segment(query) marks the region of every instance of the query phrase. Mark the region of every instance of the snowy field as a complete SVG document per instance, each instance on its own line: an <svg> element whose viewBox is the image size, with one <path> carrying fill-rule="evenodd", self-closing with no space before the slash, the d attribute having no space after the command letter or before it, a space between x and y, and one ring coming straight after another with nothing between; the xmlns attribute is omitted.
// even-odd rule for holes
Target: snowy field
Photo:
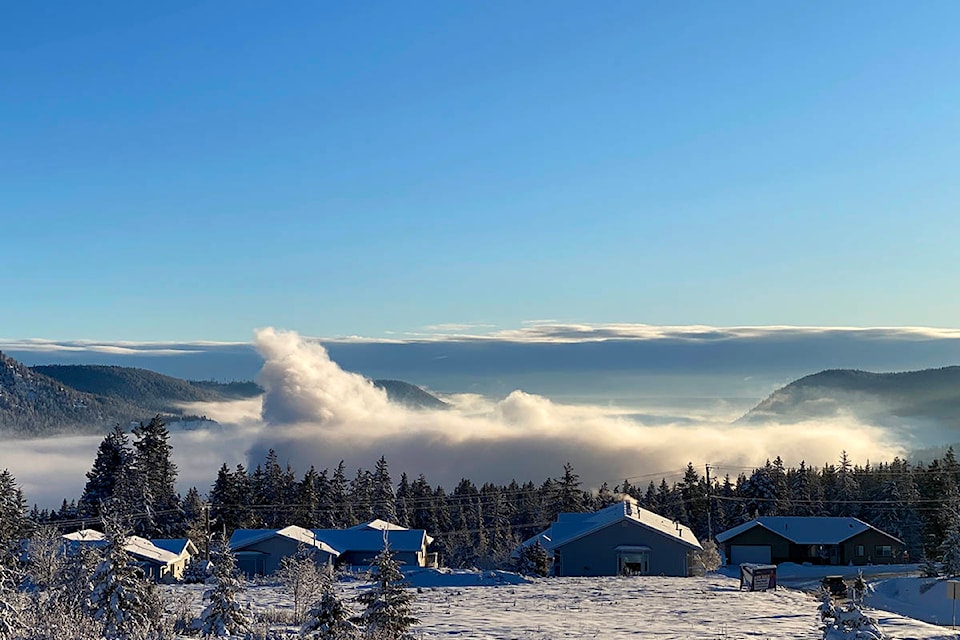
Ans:
<svg viewBox="0 0 960 640"><path fill-rule="evenodd" d="M819 640L822 636L817 615L818 600L806 592L785 588L769 592L741 593L738 580L720 575L697 578L642 577L624 578L551 578L522 583L512 574L457 573L445 576L413 575L414 584L419 584L416 605L421 622L415 634L423 639L456 638L487 640L615 639L619 638L696 640L797 639ZM890 638L909 639L956 638L949 628L936 626L884 611L870 611ZM260 585L250 588L240 597L259 611L289 611L288 598L274 585ZM198 611L201 586L171 587L173 593L190 593ZM358 582L341 583L344 599L352 599L363 586Z"/></svg>

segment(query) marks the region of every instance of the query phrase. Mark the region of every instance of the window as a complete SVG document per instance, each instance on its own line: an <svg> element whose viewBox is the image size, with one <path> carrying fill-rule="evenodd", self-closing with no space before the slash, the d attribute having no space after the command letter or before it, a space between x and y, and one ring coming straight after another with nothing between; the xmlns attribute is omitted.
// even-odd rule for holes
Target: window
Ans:
<svg viewBox="0 0 960 640"><path fill-rule="evenodd" d="M629 576L638 575L649 575L649 551L636 551L634 552L622 552L619 554L618 571L619 575L625 575Z"/></svg>
<svg viewBox="0 0 960 640"><path fill-rule="evenodd" d="M891 545L877 545L875 548L875 556L879 558L892 558L893 554L892 552L893 550Z"/></svg>
<svg viewBox="0 0 960 640"><path fill-rule="evenodd" d="M864 556L864 546L865 545L860 544L856 545L855 554L858 558Z"/></svg>

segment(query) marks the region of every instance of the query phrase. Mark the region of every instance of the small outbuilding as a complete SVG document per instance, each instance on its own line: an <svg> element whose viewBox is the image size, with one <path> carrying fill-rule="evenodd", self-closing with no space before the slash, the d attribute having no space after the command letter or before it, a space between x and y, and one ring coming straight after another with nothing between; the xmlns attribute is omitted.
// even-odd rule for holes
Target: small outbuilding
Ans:
<svg viewBox="0 0 960 640"><path fill-rule="evenodd" d="M640 507L633 499L627 499L594 513L561 513L551 527L521 544L515 555L524 547L538 543L549 553L553 562L552 575L560 576L662 575L667 576L687 576L692 574L697 564L696 557L702 550L700 543L688 527Z"/></svg>
<svg viewBox="0 0 960 640"><path fill-rule="evenodd" d="M738 565L742 563L777 564L784 562L807 563L822 565L844 565L889 564L902 561L905 545L901 540L861 520L851 517L824 517L770 516L755 519L718 534L716 538L720 542L729 565Z"/></svg>

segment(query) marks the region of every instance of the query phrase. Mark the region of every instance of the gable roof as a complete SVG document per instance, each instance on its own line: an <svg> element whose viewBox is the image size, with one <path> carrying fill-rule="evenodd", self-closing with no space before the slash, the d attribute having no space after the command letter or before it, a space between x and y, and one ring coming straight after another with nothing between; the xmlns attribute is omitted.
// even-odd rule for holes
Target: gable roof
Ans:
<svg viewBox="0 0 960 640"><path fill-rule="evenodd" d="M172 551L155 544L150 540L138 536L130 535L124 540L124 550L137 559L160 565L168 565L176 562L181 558L181 554ZM84 529L61 536L72 545L83 544L88 544L99 547L105 546L108 542L106 536L101 532L91 529Z"/></svg>
<svg viewBox="0 0 960 640"><path fill-rule="evenodd" d="M839 544L867 530L874 530L898 542L902 542L898 538L856 518L850 517L838 517L764 516L745 523L716 535L718 542L724 542L753 528L760 527L782 537L795 544L807 545L820 544Z"/></svg>
<svg viewBox="0 0 960 640"><path fill-rule="evenodd" d="M344 552L350 551L357 552L380 552L384 547L384 540L385 534L392 552L416 552L423 551L432 540L423 529L392 528L387 530L372 528L351 528L349 529L318 529L313 531L317 538L325 541Z"/></svg>
<svg viewBox="0 0 960 640"><path fill-rule="evenodd" d="M175 539L151 539L150 541L156 546L179 556L188 555L197 555L199 551L189 538L177 538Z"/></svg>
<svg viewBox="0 0 960 640"><path fill-rule="evenodd" d="M339 556L341 552L325 541L317 538L313 531L294 525L279 529L238 529L233 532L228 545L234 552L257 543L277 536L287 538L304 545L322 550L335 556Z"/></svg>
<svg viewBox="0 0 960 640"><path fill-rule="evenodd" d="M642 508L632 499L627 499L593 513L560 513L556 521L550 528L523 542L521 546L528 546L537 542L550 552L564 545L589 535L614 523L623 521L632 522L658 533L673 541L693 549L703 549L690 528L679 523Z"/></svg>
<svg viewBox="0 0 960 640"><path fill-rule="evenodd" d="M434 538L428 535L425 530L415 530L377 518L370 521L349 527L348 530L369 530L395 532L396 531L423 531L428 545L434 541Z"/></svg>

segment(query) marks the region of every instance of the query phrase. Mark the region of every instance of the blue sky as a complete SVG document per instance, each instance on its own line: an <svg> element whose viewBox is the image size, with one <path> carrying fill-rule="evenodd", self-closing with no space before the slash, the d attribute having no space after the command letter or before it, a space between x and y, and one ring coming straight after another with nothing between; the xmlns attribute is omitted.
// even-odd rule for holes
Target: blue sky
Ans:
<svg viewBox="0 0 960 640"><path fill-rule="evenodd" d="M658 2L549 2L277 3L175 2L18 3L6 8L0 29L0 338L172 340L249 340L253 326L275 325L318 336L391 335L443 323L475 323L514 328L529 320L732 325L958 326L960 296L956 296L960 146L958 3Z"/></svg>

